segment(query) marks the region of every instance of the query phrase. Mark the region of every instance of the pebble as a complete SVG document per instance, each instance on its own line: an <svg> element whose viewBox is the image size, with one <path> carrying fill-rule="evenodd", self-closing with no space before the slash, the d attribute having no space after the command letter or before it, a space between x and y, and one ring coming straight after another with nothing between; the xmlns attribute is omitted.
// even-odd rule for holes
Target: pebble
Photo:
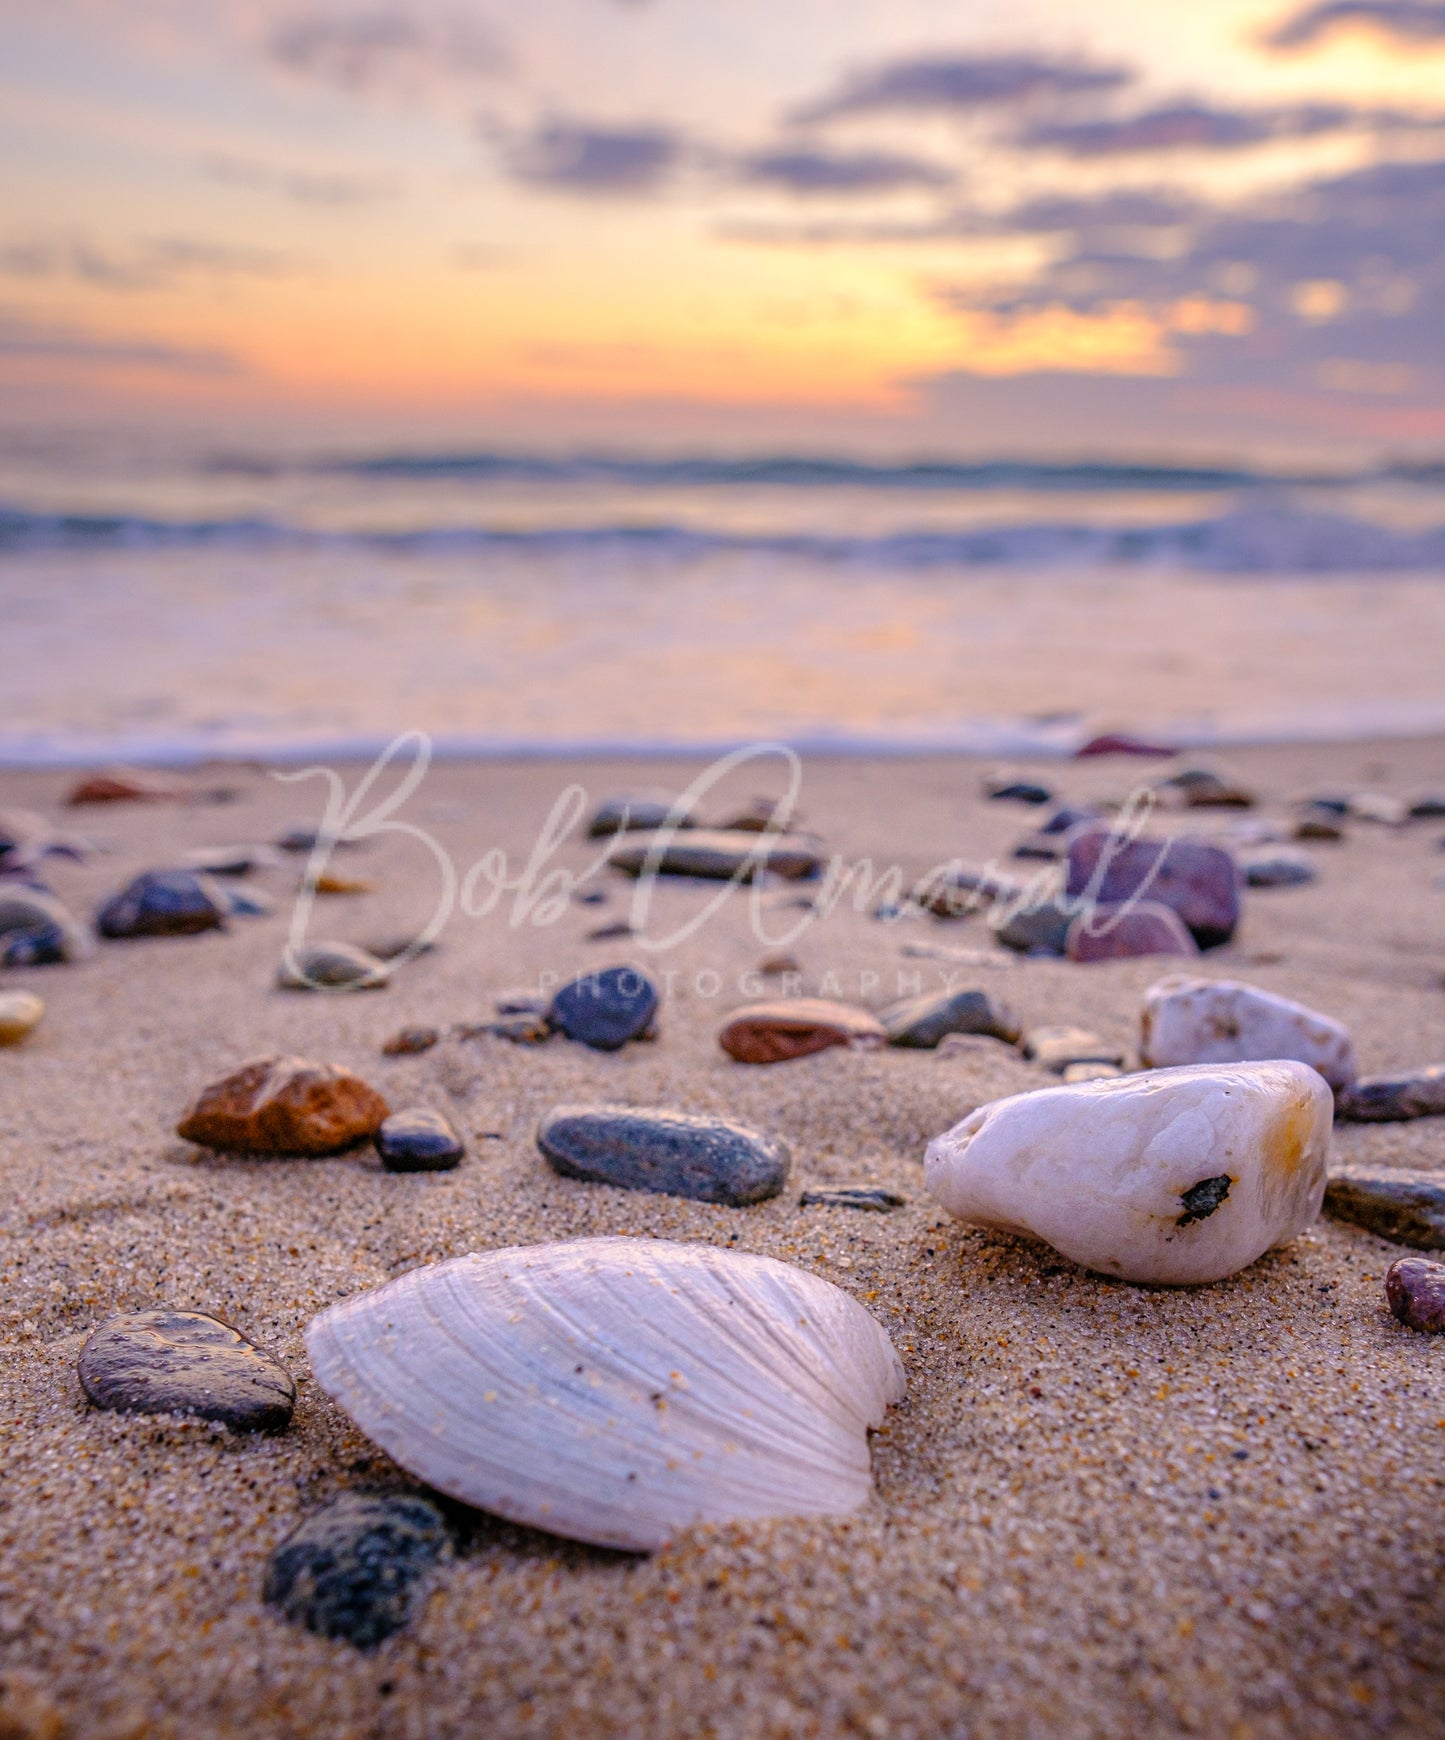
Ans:
<svg viewBox="0 0 1445 1740"><path fill-rule="evenodd" d="M1081 963L1149 956L1197 956L1199 947L1173 908L1147 900L1120 906L1098 905L1074 918L1067 933L1064 952L1070 960Z"/></svg>
<svg viewBox="0 0 1445 1740"><path fill-rule="evenodd" d="M584 935L584 941L605 941L620 940L637 934L632 924L625 920L614 920L589 930Z"/></svg>
<svg viewBox="0 0 1445 1740"><path fill-rule="evenodd" d="M1230 771L1214 763L1201 762L1183 767L1162 781L1158 789L1166 802L1172 802L1182 807L1252 808L1257 801L1256 795Z"/></svg>
<svg viewBox="0 0 1445 1740"><path fill-rule="evenodd" d="M983 786L984 795L991 800L1018 802L1036 806L1051 802L1054 794L1049 787L1014 770L1005 768L995 770L984 777Z"/></svg>
<svg viewBox="0 0 1445 1740"><path fill-rule="evenodd" d="M399 1030L388 1038L381 1047L382 1053L389 1056L410 1055L422 1053L431 1049L439 1042L440 1034L436 1028L421 1026L411 1026Z"/></svg>
<svg viewBox="0 0 1445 1740"><path fill-rule="evenodd" d="M1239 871L1232 854L1223 846L1185 834L1166 840L1124 839L1102 827L1080 829L1068 838L1066 891L1069 896L1106 904L1124 903L1135 896L1172 907L1203 949L1229 942L1240 918Z"/></svg>
<svg viewBox="0 0 1445 1740"><path fill-rule="evenodd" d="M1022 1048L1024 1057L1057 1074L1062 1074L1069 1066L1081 1064L1119 1066L1124 1062L1124 1054L1120 1049L1088 1030L1068 1025L1053 1025L1032 1029L1027 1033Z"/></svg>
<svg viewBox="0 0 1445 1740"><path fill-rule="evenodd" d="M1314 860L1307 854L1285 850L1273 850L1249 853L1240 861L1247 886L1254 887L1275 887L1305 885L1318 880L1318 870Z"/></svg>
<svg viewBox="0 0 1445 1740"><path fill-rule="evenodd" d="M553 1031L545 1014L523 1013L501 1017L497 1021L474 1027L463 1028L458 1035L464 1039L491 1036L520 1044L541 1044L551 1038Z"/></svg>
<svg viewBox="0 0 1445 1740"><path fill-rule="evenodd" d="M752 1004L736 1010L718 1033L722 1050L742 1064L771 1064L800 1058L838 1045L861 1049L887 1045L887 1031L873 1015L862 1009L822 999L802 998Z"/></svg>
<svg viewBox="0 0 1445 1740"><path fill-rule="evenodd" d="M751 880L761 870L792 880L810 879L820 874L824 861L818 846L806 838L784 835L771 836L736 830L696 830L680 838L650 834L624 837L608 854L607 864L634 877L653 867L658 874L696 877L714 880ZM658 855L655 867L650 861L655 850Z"/></svg>
<svg viewBox="0 0 1445 1740"><path fill-rule="evenodd" d="M391 971L386 964L360 947L342 943L320 943L286 954L278 970L276 983L281 989L314 991L344 989L351 990L380 990L388 984Z"/></svg>
<svg viewBox="0 0 1445 1740"><path fill-rule="evenodd" d="M583 975L560 987L553 996L547 1014L549 1025L571 1039L601 1051L614 1051L643 1034L651 1026L659 1004L655 987L640 970L625 966L616 966Z"/></svg>
<svg viewBox="0 0 1445 1740"><path fill-rule="evenodd" d="M1005 1041L982 1035L968 1035L955 1033L948 1035L941 1040L933 1055L939 1060L971 1058L976 1059L996 1058L1002 1055L1001 1048L1006 1046L1009 1052L1014 1052L1014 1046Z"/></svg>
<svg viewBox="0 0 1445 1740"><path fill-rule="evenodd" d="M1017 1018L1004 1004L981 989L941 992L896 1002L881 1011L879 1018L891 1044L903 1047L933 1049L949 1034L977 1034L1015 1043L1021 1034Z"/></svg>
<svg viewBox="0 0 1445 1740"><path fill-rule="evenodd" d="M262 1597L287 1620L325 1638L342 1640L369 1652L407 1624L416 1609L423 1581L449 1550L451 1541L446 1521L437 1506L421 1495L344 1493L325 1508L304 1521L269 1556Z"/></svg>
<svg viewBox="0 0 1445 1740"><path fill-rule="evenodd" d="M669 1110L610 1106L562 1106L546 1114L537 1128L536 1143L555 1171L566 1177L734 1207L747 1206L777 1195L786 1182L790 1164L789 1146L730 1121Z"/></svg>
<svg viewBox="0 0 1445 1740"><path fill-rule="evenodd" d="M1136 1282L1181 1285L1208 1283L1240 1271L1266 1251L1306 1230L1320 1209L1332 1112L1331 1094L1319 1076L1298 1062L1273 1061L1185 1069L1034 1090L983 1106L927 1147L926 1188L945 1210L966 1222L1039 1237L1082 1267Z"/></svg>
<svg viewBox="0 0 1445 1740"><path fill-rule="evenodd" d="M1303 814L1295 825L1293 836L1296 840L1339 843L1346 839L1346 831L1339 821L1329 814Z"/></svg>
<svg viewBox="0 0 1445 1740"><path fill-rule="evenodd" d="M102 937L112 940L174 935L190 935L224 928L231 909L226 895L200 872L185 870L147 871L134 878L125 889L105 902L96 913L96 929Z"/></svg>
<svg viewBox="0 0 1445 1740"><path fill-rule="evenodd" d="M464 1156L465 1146L447 1119L439 1113L422 1107L399 1110L387 1117L374 1134L374 1145L385 1169L391 1172L447 1171L455 1168Z"/></svg>
<svg viewBox="0 0 1445 1740"><path fill-rule="evenodd" d="M603 800L590 818L586 830L588 837L599 838L630 831L654 831L665 827L692 828L694 824L690 804L662 791L642 791L615 795ZM674 814L675 804L680 813Z"/></svg>
<svg viewBox="0 0 1445 1740"><path fill-rule="evenodd" d="M609 897L605 889L597 887L579 887L573 891L571 898L576 904L592 906L606 904Z"/></svg>
<svg viewBox="0 0 1445 1740"><path fill-rule="evenodd" d="M415 958L434 952L437 947L435 940L397 934L378 937L363 945L367 953L380 961L389 962L404 955Z"/></svg>
<svg viewBox="0 0 1445 1740"><path fill-rule="evenodd" d="M50 924L29 929L12 931L0 938L0 964L9 967L25 967L58 964L68 959L66 933L57 925Z"/></svg>
<svg viewBox="0 0 1445 1740"><path fill-rule="evenodd" d="M259 870L278 868L282 860L276 851L265 845L244 844L240 845L197 848L185 853L181 861L183 867L213 876L231 878L248 876Z"/></svg>
<svg viewBox="0 0 1445 1740"><path fill-rule="evenodd" d="M1427 1116L1445 1115L1445 1065L1436 1065L1394 1075L1360 1078L1336 1095L1336 1120L1362 1122L1384 1122L1405 1121Z"/></svg>
<svg viewBox="0 0 1445 1740"><path fill-rule="evenodd" d="M1411 802L1408 808L1409 819L1420 820L1437 820L1445 817L1445 793L1426 793Z"/></svg>
<svg viewBox="0 0 1445 1740"><path fill-rule="evenodd" d="M911 904L918 906L941 918L965 917L995 903L1011 902L1022 895L1022 885L990 870L970 866L952 865L946 871L933 873L915 885L908 897Z"/></svg>
<svg viewBox="0 0 1445 1740"><path fill-rule="evenodd" d="M772 799L765 797L753 797L743 808L718 825L724 831L739 831L753 833L769 832L780 833L788 832L800 825L803 819L801 812L790 805L786 799Z"/></svg>
<svg viewBox="0 0 1445 1740"><path fill-rule="evenodd" d="M497 1013L504 1016L528 1014L546 1015L551 999L544 994L523 988L504 992L496 998L494 1006Z"/></svg>
<svg viewBox="0 0 1445 1740"><path fill-rule="evenodd" d="M277 850L298 855L312 852L321 840L321 832L314 826L299 823L288 828L274 841ZM334 848L350 849L360 844L359 840L343 835L328 840L328 844Z"/></svg>
<svg viewBox="0 0 1445 1740"><path fill-rule="evenodd" d="M758 963L757 971L766 976L777 976L800 973L802 969L796 957L786 951L767 955Z"/></svg>
<svg viewBox="0 0 1445 1740"><path fill-rule="evenodd" d="M178 1413L219 1421L236 1431L279 1431L289 1425L296 1397L295 1383L278 1361L236 1328L205 1312L161 1308L113 1316L100 1324L87 1339L79 1355L78 1374L86 1396L98 1408L147 1414Z"/></svg>
<svg viewBox="0 0 1445 1740"><path fill-rule="evenodd" d="M1418 1257L1406 1257L1396 1260L1385 1276L1386 1299L1394 1316L1407 1328L1428 1333L1445 1332L1445 1264Z"/></svg>
<svg viewBox="0 0 1445 1740"><path fill-rule="evenodd" d="M1325 1211L1334 1218L1354 1224L1392 1242L1427 1249L1445 1248L1445 1176L1431 1172L1349 1166L1330 1171L1324 1202Z"/></svg>
<svg viewBox="0 0 1445 1740"><path fill-rule="evenodd" d="M1238 981L1206 979L1177 975L1159 981L1147 990L1141 1014L1140 1057L1146 1068L1289 1058L1314 1067L1333 1088L1350 1086L1358 1073L1352 1036L1341 1023L1294 1001Z"/></svg>
<svg viewBox="0 0 1445 1740"><path fill-rule="evenodd" d="M390 1112L384 1098L344 1066L315 1064L294 1056L273 1055L254 1059L206 1087L178 1124L176 1133L185 1140L223 1151L310 1156L333 1154L373 1135Z"/></svg>
<svg viewBox="0 0 1445 1740"><path fill-rule="evenodd" d="M376 885L371 879L351 877L331 872L324 872L313 881L302 882L302 891L310 889L319 895L334 896L354 896L375 892Z"/></svg>
<svg viewBox="0 0 1445 1740"><path fill-rule="evenodd" d="M164 801L178 798L181 794L177 788L140 771L122 767L110 767L84 776L71 789L63 802L73 807L106 803L126 802Z"/></svg>
<svg viewBox="0 0 1445 1740"><path fill-rule="evenodd" d="M846 1208L859 1211L885 1213L906 1206L906 1198L879 1186L857 1185L813 1189L802 1192L799 1207L817 1206Z"/></svg>
<svg viewBox="0 0 1445 1740"><path fill-rule="evenodd" d="M7 964L47 964L54 959L77 960L89 953L91 945L87 936L70 912L57 898L43 891L9 883L0 885L0 937L7 938L7 948L27 935L33 939L29 946L36 956L33 962L23 957Z"/></svg>
<svg viewBox="0 0 1445 1740"><path fill-rule="evenodd" d="M1012 849L1011 857L1021 860L1057 861L1064 856L1065 847L1063 836L1045 831L1036 831L1020 840Z"/></svg>
<svg viewBox="0 0 1445 1740"><path fill-rule="evenodd" d="M1074 751L1074 759L1121 755L1173 759L1180 753L1177 747L1154 743L1123 733L1104 733L1092 737Z"/></svg>
<svg viewBox="0 0 1445 1740"><path fill-rule="evenodd" d="M1078 902L1062 904L1058 897L1046 897L1011 912L995 928L996 941L1018 953L1062 956L1066 949L1069 930L1077 914Z"/></svg>
<svg viewBox="0 0 1445 1740"><path fill-rule="evenodd" d="M44 1004L39 997L27 992L0 993L0 1047L16 1045L25 1039L36 1027L44 1015Z"/></svg>
<svg viewBox="0 0 1445 1740"><path fill-rule="evenodd" d="M1409 818L1409 810L1404 802L1388 794L1366 792L1354 794L1348 799L1348 815L1354 819L1391 827L1399 827Z"/></svg>
<svg viewBox="0 0 1445 1740"><path fill-rule="evenodd" d="M237 887L230 887L219 890L229 916L245 918L269 916L274 909L274 904L267 896L254 889L245 889Z"/></svg>

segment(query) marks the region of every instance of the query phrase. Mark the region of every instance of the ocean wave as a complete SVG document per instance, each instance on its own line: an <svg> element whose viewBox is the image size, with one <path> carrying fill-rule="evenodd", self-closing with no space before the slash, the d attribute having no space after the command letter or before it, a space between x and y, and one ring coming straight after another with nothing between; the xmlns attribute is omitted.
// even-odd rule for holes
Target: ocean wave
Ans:
<svg viewBox="0 0 1445 1740"><path fill-rule="evenodd" d="M526 529L463 525L368 531L321 531L266 518L165 519L134 515L56 514L0 506L0 556L62 551L113 551L197 548L359 550L443 557L490 553L647 556L685 563L725 554L767 555L845 568L908 569L1032 566L1037 567L1152 566L1228 574L1338 574L1430 572L1445 568L1445 525L1407 533L1352 516L1256 503L1204 520L1152 526L1027 522L981 528L902 530L864 537L809 532L753 533L669 523L629 523Z"/></svg>

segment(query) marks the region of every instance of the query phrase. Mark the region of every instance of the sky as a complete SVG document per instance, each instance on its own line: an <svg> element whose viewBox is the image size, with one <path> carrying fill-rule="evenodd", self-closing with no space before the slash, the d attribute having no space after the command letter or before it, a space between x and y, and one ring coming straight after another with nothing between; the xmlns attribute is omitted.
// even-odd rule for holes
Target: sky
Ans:
<svg viewBox="0 0 1445 1740"><path fill-rule="evenodd" d="M0 417L12 424L259 431L282 443L336 431L559 448L604 441L641 448L1281 458L1445 452L1445 0L1096 0L1088 9L1048 0L341 0L0 0L6 51L0 75Z"/></svg>

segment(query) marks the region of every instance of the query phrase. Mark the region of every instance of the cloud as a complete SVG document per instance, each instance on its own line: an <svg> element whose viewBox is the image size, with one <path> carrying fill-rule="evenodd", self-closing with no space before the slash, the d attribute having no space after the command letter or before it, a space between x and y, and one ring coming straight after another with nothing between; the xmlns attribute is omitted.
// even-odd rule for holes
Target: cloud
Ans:
<svg viewBox="0 0 1445 1740"><path fill-rule="evenodd" d="M1037 123L1017 137L1024 147L1054 149L1080 158L1157 152L1163 150L1238 150L1275 139L1305 137L1340 130L1361 121L1361 112L1346 105L1304 105L1277 109L1235 110L1181 103L1122 118Z"/></svg>
<svg viewBox="0 0 1445 1740"><path fill-rule="evenodd" d="M1282 53L1311 47L1340 30L1356 26L1364 27L1384 38L1406 46L1445 42L1445 5L1438 0L1322 0L1291 15L1262 39L1266 46Z"/></svg>
<svg viewBox="0 0 1445 1740"><path fill-rule="evenodd" d="M865 115L896 114L956 114L1020 103L1032 98L1095 94L1131 83L1134 74L1124 66L1024 55L952 55L936 54L892 61L847 77L836 90L798 112L794 119L811 123Z"/></svg>
<svg viewBox="0 0 1445 1740"><path fill-rule="evenodd" d="M27 279L64 279L109 291L138 292L162 289L182 278L280 277L299 269L296 259L273 250L181 237L153 238L117 247L73 237L23 239L0 243L0 274Z"/></svg>
<svg viewBox="0 0 1445 1740"><path fill-rule="evenodd" d="M0 311L0 357L29 358L78 364L113 365L210 376L240 373L240 364L234 355L222 349L179 345L146 337L106 335L71 325L34 321L18 313Z"/></svg>
<svg viewBox="0 0 1445 1740"><path fill-rule="evenodd" d="M658 124L598 125L558 119L544 124L503 146L503 163L515 179L542 188L591 196L642 195L659 191L684 164L692 152L688 140L679 132Z"/></svg>
<svg viewBox="0 0 1445 1740"><path fill-rule="evenodd" d="M938 189L955 184L955 172L935 162L914 156L881 151L835 152L799 146L764 150L737 160L732 171L739 182L773 188L796 195L874 195L914 189Z"/></svg>
<svg viewBox="0 0 1445 1740"><path fill-rule="evenodd" d="M394 178L285 166L227 153L211 153L201 160L207 177L222 184L273 194L306 205L335 206L369 204L395 197L401 184Z"/></svg>
<svg viewBox="0 0 1445 1740"><path fill-rule="evenodd" d="M290 75L356 95L383 96L414 100L443 85L468 84L497 77L508 68L508 55L498 35L470 14L458 11L431 12L385 7L352 15L318 12L298 16L276 28L265 43L270 62Z"/></svg>

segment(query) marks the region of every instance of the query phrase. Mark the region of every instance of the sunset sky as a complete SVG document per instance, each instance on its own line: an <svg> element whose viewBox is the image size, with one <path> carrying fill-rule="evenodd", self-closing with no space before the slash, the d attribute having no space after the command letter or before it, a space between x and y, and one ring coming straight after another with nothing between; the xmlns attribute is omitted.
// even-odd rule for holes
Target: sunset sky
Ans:
<svg viewBox="0 0 1445 1740"><path fill-rule="evenodd" d="M564 446L574 442L977 452L1368 453L1445 450L1445 4L1432 0L1096 0L1088 9L1041 0L421 0L316 4L310 0L5 0L0 119L6 168L0 236L0 387L7 421L322 430L366 428Z"/></svg>

